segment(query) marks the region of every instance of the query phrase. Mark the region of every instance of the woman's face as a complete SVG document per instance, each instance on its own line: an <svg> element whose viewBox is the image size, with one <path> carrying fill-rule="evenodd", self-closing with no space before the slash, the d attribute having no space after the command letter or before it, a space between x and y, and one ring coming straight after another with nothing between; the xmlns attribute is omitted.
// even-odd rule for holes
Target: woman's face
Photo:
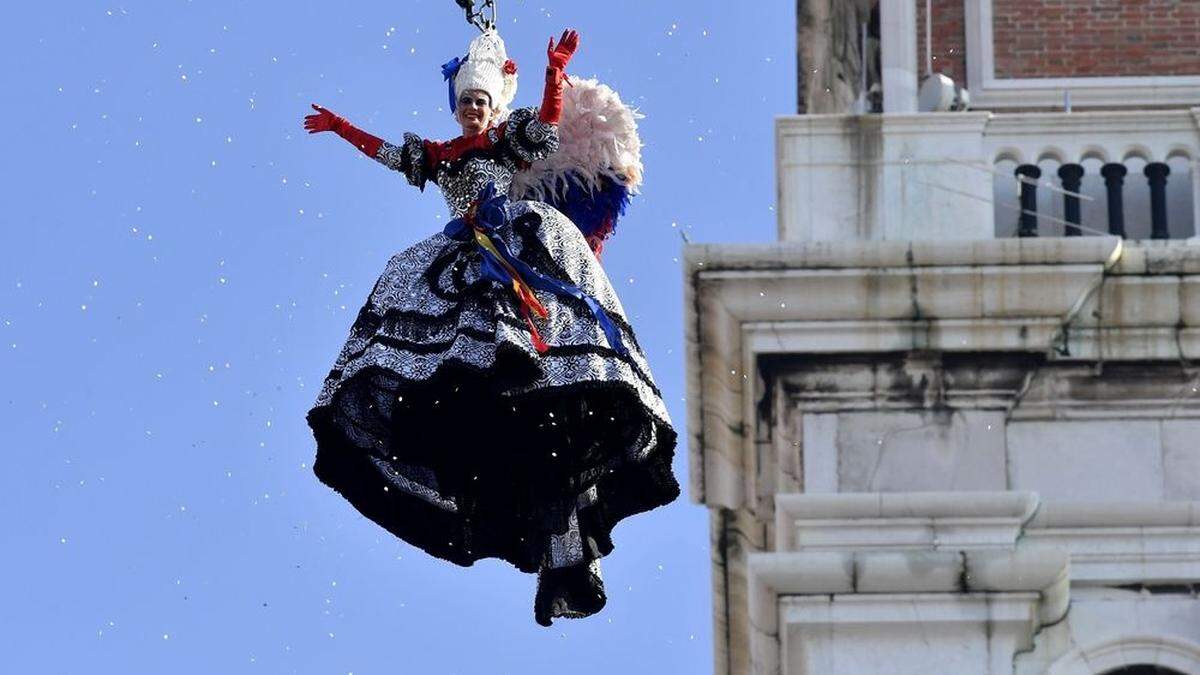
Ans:
<svg viewBox="0 0 1200 675"><path fill-rule="evenodd" d="M496 116L496 112L491 106L490 95L480 90L469 90L461 92L457 101L456 118L462 127L464 136L475 136L487 130Z"/></svg>

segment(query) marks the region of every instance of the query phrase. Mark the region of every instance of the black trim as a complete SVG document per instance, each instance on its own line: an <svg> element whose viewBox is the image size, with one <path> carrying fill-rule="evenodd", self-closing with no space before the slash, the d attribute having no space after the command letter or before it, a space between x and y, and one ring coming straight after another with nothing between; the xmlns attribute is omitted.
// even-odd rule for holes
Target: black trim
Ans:
<svg viewBox="0 0 1200 675"><path fill-rule="evenodd" d="M481 257L478 251L478 245L472 240L459 242L453 239L447 239L456 243L451 245L436 257L422 272L423 277L434 296L449 302L459 302L468 294L478 294L480 289L493 285L492 281L481 277L469 285L465 281L465 267L473 262L478 264ZM451 272L452 290L443 288L439 283L442 272L451 265L456 266Z"/></svg>
<svg viewBox="0 0 1200 675"><path fill-rule="evenodd" d="M444 352L451 348L455 340L461 335L486 343L495 341L495 335L469 327L458 327L452 339L436 342L424 343L401 339L388 335L377 334L367 339L362 349L358 350L347 357L347 362L358 359L376 344L384 344L391 348L421 354L428 354ZM662 394L653 381L630 356L623 355L608 347L590 344L569 344L567 345L550 345L543 357L566 357L590 354L622 361L627 364L640 381L652 391L656 397L662 398ZM526 323L514 317L500 315L496 319L521 330L527 330ZM344 369L336 368L330 371L327 377L339 378Z"/></svg>
<svg viewBox="0 0 1200 675"><path fill-rule="evenodd" d="M376 524L432 555L466 567L483 558L503 558L524 572L535 572L542 565L548 534L564 530L563 518L580 494L595 485L599 500L578 510L589 560L612 551L611 531L620 520L673 502L681 492L671 468L677 438L675 430L645 407L634 388L627 382L586 382L499 398L498 390L536 377L538 368L532 357L511 345L501 344L495 367L486 370L459 361L442 369L430 381L410 382L380 367L367 367L341 384L328 405L314 407L306 417L318 443L313 473ZM401 474L418 465L435 474L441 496L456 503L457 511L446 510L402 488L375 464L384 461ZM642 458L628 457L627 448L645 445L652 424L657 441ZM370 402L403 400L384 410Z"/></svg>
<svg viewBox="0 0 1200 675"><path fill-rule="evenodd" d="M603 609L606 604L607 598L603 584L600 578L591 573L586 564L564 568L543 570L539 575L539 583L534 605L536 623L546 627L552 626L552 617L581 618L597 613Z"/></svg>
<svg viewBox="0 0 1200 675"><path fill-rule="evenodd" d="M505 136L502 142L511 158L520 166L528 166L530 162L543 158L558 150L559 142L556 131L552 130L544 141L535 141L530 136L528 128L531 123L538 122L536 108L520 108L512 112L506 122Z"/></svg>

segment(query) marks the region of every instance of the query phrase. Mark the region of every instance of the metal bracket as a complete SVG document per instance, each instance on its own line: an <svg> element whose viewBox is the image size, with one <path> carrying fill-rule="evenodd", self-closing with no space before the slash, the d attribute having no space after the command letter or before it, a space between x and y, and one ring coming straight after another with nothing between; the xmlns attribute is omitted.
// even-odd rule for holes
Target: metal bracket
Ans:
<svg viewBox="0 0 1200 675"><path fill-rule="evenodd" d="M497 24L497 17L496 0L455 0L456 4L464 11L467 22L477 27L482 33L495 28Z"/></svg>

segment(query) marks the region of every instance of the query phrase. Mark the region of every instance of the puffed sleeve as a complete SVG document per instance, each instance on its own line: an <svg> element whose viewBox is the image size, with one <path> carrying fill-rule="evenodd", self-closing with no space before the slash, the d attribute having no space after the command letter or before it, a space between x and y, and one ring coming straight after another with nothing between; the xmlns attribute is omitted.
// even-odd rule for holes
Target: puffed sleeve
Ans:
<svg viewBox="0 0 1200 675"><path fill-rule="evenodd" d="M405 175L410 184L416 186L423 191L427 181L432 180L436 183L431 155L431 143L412 133L405 133L402 145L395 145L385 141L380 146L375 156L376 161Z"/></svg>
<svg viewBox="0 0 1200 675"><path fill-rule="evenodd" d="M529 163L542 159L557 151L559 147L558 125L541 122L538 117L538 108L533 107L514 109L506 120L502 148L520 162Z"/></svg>

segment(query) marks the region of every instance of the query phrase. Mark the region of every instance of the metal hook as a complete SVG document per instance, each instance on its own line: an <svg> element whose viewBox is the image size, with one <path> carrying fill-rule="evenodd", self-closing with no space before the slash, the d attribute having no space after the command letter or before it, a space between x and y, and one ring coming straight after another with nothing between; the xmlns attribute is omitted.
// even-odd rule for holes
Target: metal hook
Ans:
<svg viewBox="0 0 1200 675"><path fill-rule="evenodd" d="M464 11L467 22L475 26L482 32L494 29L497 24L497 13L496 0L483 0L477 10L476 5L477 0L455 0L456 4Z"/></svg>

